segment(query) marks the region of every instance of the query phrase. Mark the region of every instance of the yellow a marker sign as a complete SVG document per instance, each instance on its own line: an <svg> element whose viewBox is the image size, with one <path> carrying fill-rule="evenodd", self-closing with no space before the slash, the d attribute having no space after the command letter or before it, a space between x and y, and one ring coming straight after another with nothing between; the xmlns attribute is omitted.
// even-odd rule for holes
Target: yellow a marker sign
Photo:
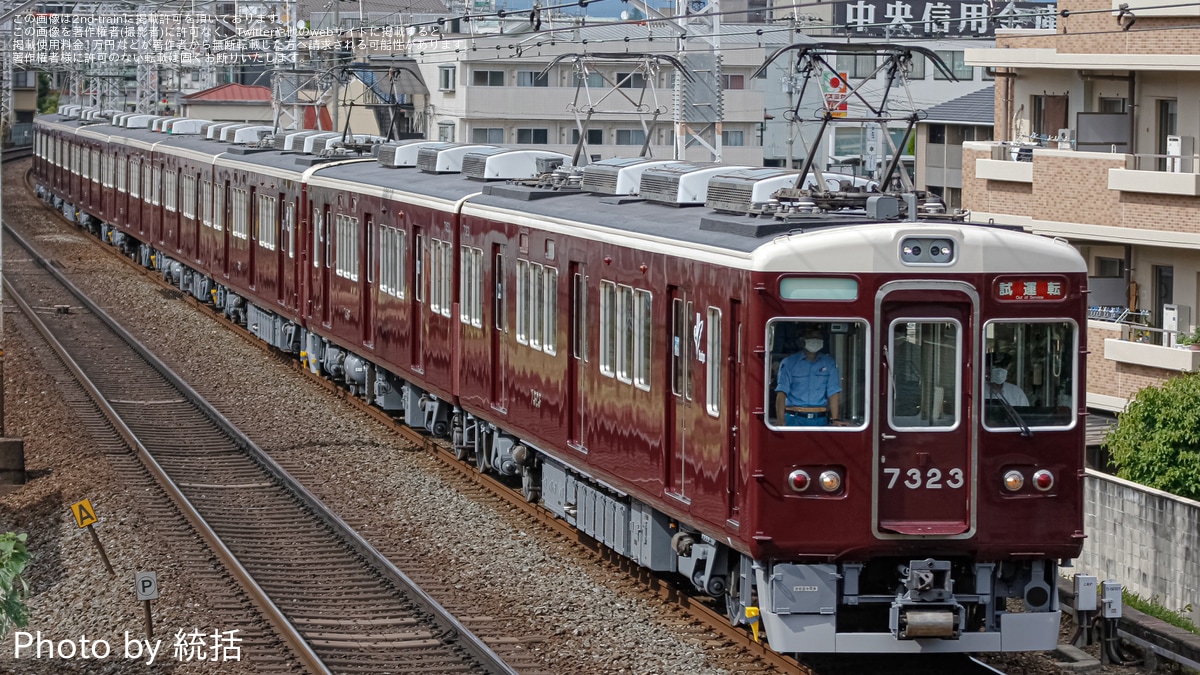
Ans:
<svg viewBox="0 0 1200 675"><path fill-rule="evenodd" d="M85 499L72 505L71 509L79 528L85 528L99 521L89 499Z"/></svg>

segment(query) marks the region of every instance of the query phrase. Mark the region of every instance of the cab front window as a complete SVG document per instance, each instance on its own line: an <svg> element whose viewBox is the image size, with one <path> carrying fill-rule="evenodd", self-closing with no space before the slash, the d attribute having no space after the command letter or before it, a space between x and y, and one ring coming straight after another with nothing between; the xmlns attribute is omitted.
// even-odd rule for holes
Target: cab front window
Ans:
<svg viewBox="0 0 1200 675"><path fill-rule="evenodd" d="M984 423L988 428L1001 429L1028 427L1068 427L1075 421L1076 341L1075 323L1067 321L994 321L986 324L983 374Z"/></svg>
<svg viewBox="0 0 1200 675"><path fill-rule="evenodd" d="M766 400L767 422L770 429L811 430L815 428L861 428L866 422L866 394L868 333L866 322L860 320L783 318L770 321L767 328L768 366Z"/></svg>

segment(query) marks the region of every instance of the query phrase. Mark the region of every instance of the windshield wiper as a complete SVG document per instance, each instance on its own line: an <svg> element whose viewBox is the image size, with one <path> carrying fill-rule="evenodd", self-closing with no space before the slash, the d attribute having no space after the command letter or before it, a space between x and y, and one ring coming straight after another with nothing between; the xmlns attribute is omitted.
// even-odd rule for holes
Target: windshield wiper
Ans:
<svg viewBox="0 0 1200 675"><path fill-rule="evenodd" d="M990 400L998 400L1010 418L1018 427L1022 436L1028 438L1032 438L1033 434L1030 428L1015 409L1004 397L1002 393L997 392L997 396Z"/></svg>

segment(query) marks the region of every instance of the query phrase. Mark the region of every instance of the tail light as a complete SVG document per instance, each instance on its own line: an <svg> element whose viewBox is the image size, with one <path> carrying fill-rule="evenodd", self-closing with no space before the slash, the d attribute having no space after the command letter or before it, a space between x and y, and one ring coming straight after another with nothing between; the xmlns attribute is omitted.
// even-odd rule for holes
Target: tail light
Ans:
<svg viewBox="0 0 1200 675"><path fill-rule="evenodd" d="M1053 474L1050 471L1042 469L1034 473L1032 480L1035 487L1037 489L1044 492L1049 490L1053 487L1055 482Z"/></svg>
<svg viewBox="0 0 1200 675"><path fill-rule="evenodd" d="M790 488L797 493L805 492L810 486L810 477L808 473L803 470L798 469L791 472L788 477L788 483Z"/></svg>
<svg viewBox="0 0 1200 675"><path fill-rule="evenodd" d="M1011 470L1004 475L1004 485L1007 490L1014 492L1020 490L1024 483L1024 477L1019 471Z"/></svg>

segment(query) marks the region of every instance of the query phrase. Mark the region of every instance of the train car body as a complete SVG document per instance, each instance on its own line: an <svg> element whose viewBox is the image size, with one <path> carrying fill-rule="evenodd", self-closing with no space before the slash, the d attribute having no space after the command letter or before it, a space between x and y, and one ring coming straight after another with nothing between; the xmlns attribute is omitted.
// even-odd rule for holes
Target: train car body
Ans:
<svg viewBox="0 0 1200 675"><path fill-rule="evenodd" d="M734 623L760 622L773 649L785 652L941 652L1051 649L1058 641L1057 565L1081 549L1086 267L1066 243L994 227L879 217L895 199L881 195L876 214L815 212L783 218L673 205L576 189L470 178L438 152L457 152L463 167L514 150L422 147L422 171L349 156L322 162L297 154L250 150L211 140L80 122L60 115L39 118L35 171L46 196L91 228L123 234L126 250L283 350L409 424L450 440L460 457L507 477L560 517L646 568L683 575L698 591L723 602ZM826 358L810 375L832 392L822 407L796 406L778 394L801 358ZM96 151L118 159L97 169L118 194L90 190L78 164L57 159ZM134 165L176 177L172 212L145 182L137 196ZM1019 401L997 396L1003 378L1022 391ZM1010 599L1022 601L1024 612L1009 612Z"/></svg>

